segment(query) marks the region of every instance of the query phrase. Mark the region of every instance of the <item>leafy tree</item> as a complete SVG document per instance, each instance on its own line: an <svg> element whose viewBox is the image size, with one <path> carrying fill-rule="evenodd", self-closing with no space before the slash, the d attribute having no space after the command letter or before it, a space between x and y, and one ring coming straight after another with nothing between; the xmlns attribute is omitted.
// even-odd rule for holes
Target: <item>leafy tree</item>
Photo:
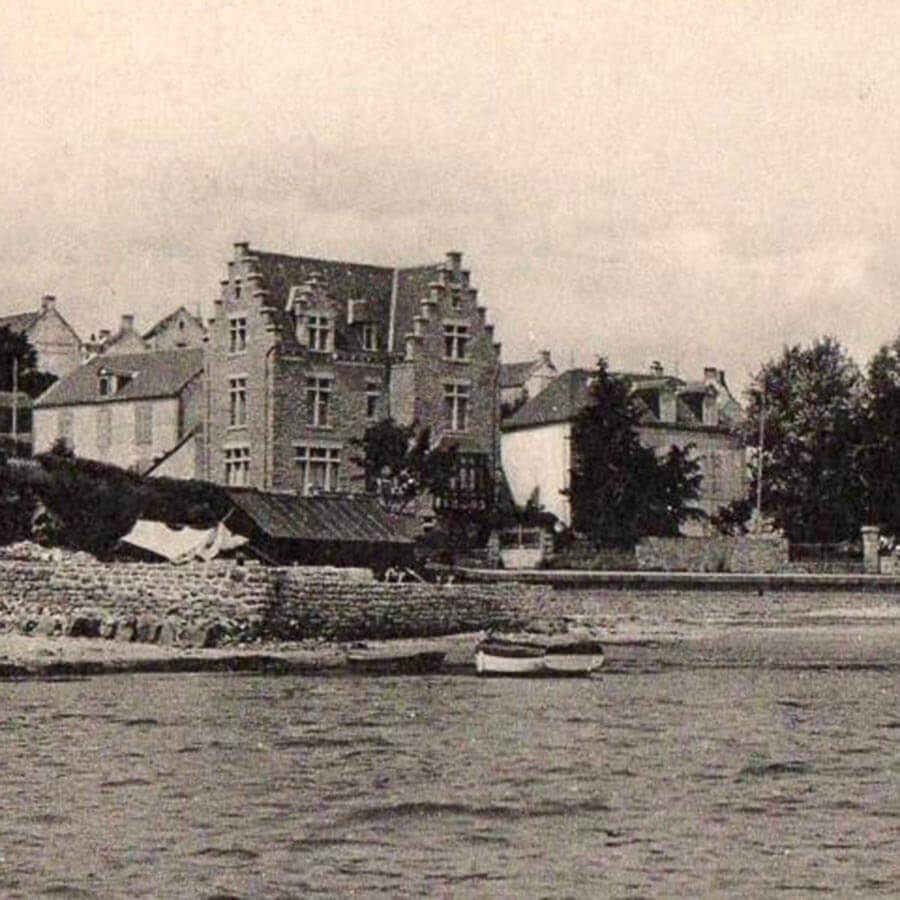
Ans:
<svg viewBox="0 0 900 900"><path fill-rule="evenodd" d="M864 385L860 370L835 338L823 336L807 348L785 347L780 358L762 365L747 396L745 438L754 468L749 497L755 499L759 474L760 412L763 416L762 485L762 511L794 542L827 542L855 537L864 516L865 492L860 468L861 418Z"/></svg>
<svg viewBox="0 0 900 900"><path fill-rule="evenodd" d="M684 520L700 513L689 505L699 494L701 478L698 463L691 458L691 448L671 447L667 455L659 458L654 450L640 444L637 428L640 416L631 395L630 383L609 373L605 359L600 358L590 389L591 401L575 418L572 429L573 457L569 488L564 492L571 497L574 529L590 535L599 543L609 545L627 545L646 535L675 536Z"/></svg>
<svg viewBox="0 0 900 900"><path fill-rule="evenodd" d="M13 387L13 362L17 362L17 389L31 397L36 397L49 387L56 379L52 374L39 371L37 367L37 354L25 335L13 331L6 325L0 328L0 391L11 391Z"/></svg>
<svg viewBox="0 0 900 900"><path fill-rule="evenodd" d="M865 399L862 420L862 441L857 452L857 462L866 500L864 512L868 523L879 524L895 533L900 532L900 468L897 463L900 440L900 334L893 342L882 346L871 360L867 372Z"/></svg>
<svg viewBox="0 0 900 900"><path fill-rule="evenodd" d="M383 506L389 511L400 512L408 507L421 495L427 491L436 496L443 494L449 486L456 470L457 456L455 448L430 448L430 429L419 429L416 423L406 426L399 425L390 417L367 428L362 438L352 438L349 443L361 452L350 460L362 468L367 490L375 494Z"/></svg>

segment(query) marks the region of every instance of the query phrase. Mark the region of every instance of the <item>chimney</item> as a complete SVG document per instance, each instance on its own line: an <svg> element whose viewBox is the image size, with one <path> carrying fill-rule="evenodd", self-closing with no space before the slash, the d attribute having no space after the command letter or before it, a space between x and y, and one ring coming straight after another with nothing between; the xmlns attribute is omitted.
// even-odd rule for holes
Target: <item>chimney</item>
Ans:
<svg viewBox="0 0 900 900"><path fill-rule="evenodd" d="M651 363L650 368L650 373L657 377L661 377L664 373L664 369L660 361L655 360Z"/></svg>
<svg viewBox="0 0 900 900"><path fill-rule="evenodd" d="M47 294L41 298L41 311L45 313L55 309L56 296Z"/></svg>
<svg viewBox="0 0 900 900"><path fill-rule="evenodd" d="M553 365L551 361L551 355L549 350L541 350L539 357L539 362L543 365L548 367L552 367Z"/></svg>
<svg viewBox="0 0 900 900"><path fill-rule="evenodd" d="M715 386L721 383L719 370L715 367L708 366L703 369L703 379L706 384Z"/></svg>
<svg viewBox="0 0 900 900"><path fill-rule="evenodd" d="M236 260L249 256L249 242L240 241L242 242L235 242L233 246L234 248L234 255Z"/></svg>
<svg viewBox="0 0 900 900"><path fill-rule="evenodd" d="M458 251L449 251L446 255L447 265L454 274L459 274L461 266L462 253Z"/></svg>
<svg viewBox="0 0 900 900"><path fill-rule="evenodd" d="M101 329L99 332L99 341L104 344L110 337L110 329Z"/></svg>
<svg viewBox="0 0 900 900"><path fill-rule="evenodd" d="M121 333L128 333L134 330L134 314L122 314L121 319Z"/></svg>

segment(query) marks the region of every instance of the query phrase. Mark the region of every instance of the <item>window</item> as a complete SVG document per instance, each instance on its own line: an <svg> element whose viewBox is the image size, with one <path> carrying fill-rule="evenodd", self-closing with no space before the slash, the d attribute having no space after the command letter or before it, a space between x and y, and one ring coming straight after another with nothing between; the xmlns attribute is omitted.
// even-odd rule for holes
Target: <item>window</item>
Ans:
<svg viewBox="0 0 900 900"><path fill-rule="evenodd" d="M247 346L247 321L246 317L234 317L229 319L229 353L237 353L245 351Z"/></svg>
<svg viewBox="0 0 900 900"><path fill-rule="evenodd" d="M250 451L248 446L240 446L238 447L227 447L224 452L225 458L225 481L228 486L246 486L249 482Z"/></svg>
<svg viewBox="0 0 900 900"><path fill-rule="evenodd" d="M242 291L241 286L241 281L236 279L234 293L236 299L240 299Z"/></svg>
<svg viewBox="0 0 900 900"><path fill-rule="evenodd" d="M375 324L364 324L362 327L362 341L363 349L369 351L374 351L377 349L376 328Z"/></svg>
<svg viewBox="0 0 900 900"><path fill-rule="evenodd" d="M242 376L229 378L229 427L236 427L246 425L247 405L246 377Z"/></svg>
<svg viewBox="0 0 900 900"><path fill-rule="evenodd" d="M109 406L105 405L97 409L97 418L96 422L97 430L96 441L98 449L108 449L112 441L112 428L111 415L112 411Z"/></svg>
<svg viewBox="0 0 900 900"><path fill-rule="evenodd" d="M311 376L306 379L307 389L307 423L315 427L326 427L328 423L328 408L332 385L332 378L323 376Z"/></svg>
<svg viewBox="0 0 900 900"><path fill-rule="evenodd" d="M456 383L444 384L445 427L452 431L467 431L468 425L469 385Z"/></svg>
<svg viewBox="0 0 900 900"><path fill-rule="evenodd" d="M135 406L135 441L137 445L148 445L152 444L153 430L153 407L152 403L142 403Z"/></svg>
<svg viewBox="0 0 900 900"><path fill-rule="evenodd" d="M366 381L366 415L367 419L371 420L375 418L377 414L378 404L381 392L379 383L375 381Z"/></svg>
<svg viewBox="0 0 900 900"><path fill-rule="evenodd" d="M114 376L102 372L99 376L99 392L100 396L108 396L113 392L114 382Z"/></svg>
<svg viewBox="0 0 900 900"><path fill-rule="evenodd" d="M445 354L445 358L455 360L462 360L467 359L467 347L469 335L469 330L468 325L450 323L444 325Z"/></svg>
<svg viewBox="0 0 900 900"><path fill-rule="evenodd" d="M307 445L300 445L295 447L295 462L299 469L302 488L305 495L323 492L335 492L338 487L338 475L340 459L340 447L334 447Z"/></svg>
<svg viewBox="0 0 900 900"><path fill-rule="evenodd" d="M331 321L328 315L312 313L307 318L308 347L312 350L319 351L327 351L331 349Z"/></svg>

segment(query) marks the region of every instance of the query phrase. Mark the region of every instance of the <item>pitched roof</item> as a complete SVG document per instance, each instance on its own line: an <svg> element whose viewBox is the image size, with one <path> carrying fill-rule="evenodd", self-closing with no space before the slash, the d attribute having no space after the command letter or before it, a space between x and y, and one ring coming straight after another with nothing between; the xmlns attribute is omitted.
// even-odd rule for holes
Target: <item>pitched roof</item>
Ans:
<svg viewBox="0 0 900 900"><path fill-rule="evenodd" d="M502 363L500 369L500 388L506 388L523 386L534 369L540 364L540 360L530 360L532 361L509 363Z"/></svg>
<svg viewBox="0 0 900 900"><path fill-rule="evenodd" d="M702 418L685 398L701 392L697 381L689 384L673 376L659 376L640 373L610 373L617 377L627 378L631 382L642 425L662 425L689 428L709 427L702 425ZM502 423L501 430L506 431L569 422L590 402L589 383L593 373L587 369L572 369L561 374L540 393L523 405L517 412ZM660 421L655 395L664 388L672 390L676 395L676 419L674 423ZM721 428L735 423L736 415L732 407L740 408L729 395L723 396L720 411L729 410L720 421ZM702 393L710 387L702 383Z"/></svg>
<svg viewBox="0 0 900 900"><path fill-rule="evenodd" d="M390 517L373 498L366 496L334 496L300 497L294 494L266 492L251 488L228 488L226 492L234 504L271 538L291 540L366 543L407 544L411 541L396 529Z"/></svg>
<svg viewBox="0 0 900 900"><path fill-rule="evenodd" d="M165 327L179 315L183 315L195 323L201 329L205 330L205 326L200 318L189 311L185 306L181 305L172 312L161 319L142 335L145 341L149 340L159 331Z"/></svg>
<svg viewBox="0 0 900 900"><path fill-rule="evenodd" d="M50 387L34 404L38 408L102 402L113 402L175 396L195 377L203 370L203 348L191 348L165 351L148 351L140 353L99 355L88 361ZM101 370L132 376L131 380L114 395L99 396L98 379Z"/></svg>
<svg viewBox="0 0 900 900"><path fill-rule="evenodd" d="M9 315L0 317L0 328L7 327L14 333L20 334L26 332L40 316L40 311L29 312Z"/></svg>

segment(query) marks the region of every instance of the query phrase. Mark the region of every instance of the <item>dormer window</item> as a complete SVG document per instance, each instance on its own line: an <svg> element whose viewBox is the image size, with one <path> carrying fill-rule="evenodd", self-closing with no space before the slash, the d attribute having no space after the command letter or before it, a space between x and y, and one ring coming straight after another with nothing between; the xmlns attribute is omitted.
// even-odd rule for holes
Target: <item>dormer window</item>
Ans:
<svg viewBox="0 0 900 900"><path fill-rule="evenodd" d="M129 384L133 376L129 374L118 374L102 368L98 373L98 385L99 395L102 397L112 396L120 391Z"/></svg>
<svg viewBox="0 0 900 900"><path fill-rule="evenodd" d="M370 323L362 324L362 345L364 350L371 351L377 350L377 337L376 326Z"/></svg>
<svg viewBox="0 0 900 900"><path fill-rule="evenodd" d="M333 343L333 334L331 318L326 314L312 312L306 316L307 346L314 351L326 352L332 349Z"/></svg>

